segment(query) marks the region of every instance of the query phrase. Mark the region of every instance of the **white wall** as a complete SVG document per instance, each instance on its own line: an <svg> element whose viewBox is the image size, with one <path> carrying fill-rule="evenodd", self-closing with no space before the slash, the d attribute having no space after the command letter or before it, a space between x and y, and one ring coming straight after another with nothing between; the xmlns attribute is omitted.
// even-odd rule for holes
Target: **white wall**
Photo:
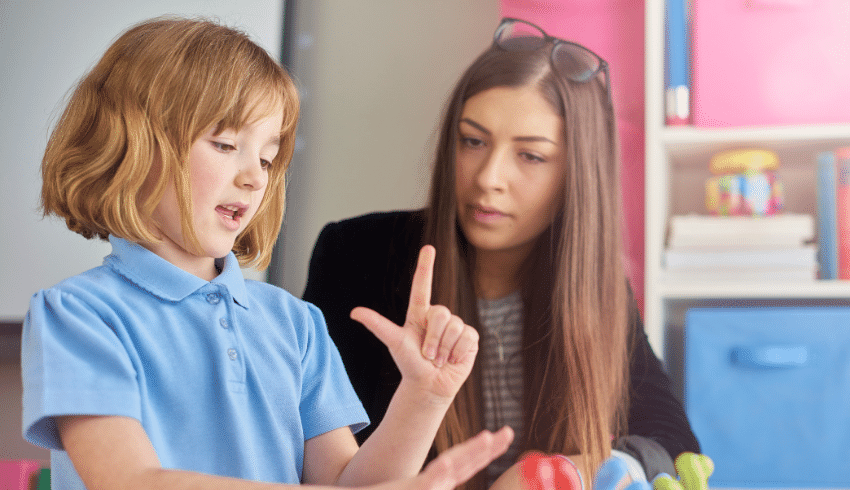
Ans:
<svg viewBox="0 0 850 490"><path fill-rule="evenodd" d="M284 240L283 286L298 296L303 292L310 252L321 227L328 222L376 210L408 209L423 205L426 198L435 134L446 97L463 69L490 43L499 17L499 0L425 0L419 1L373 0L368 2L300 0L297 14L299 46L293 68L304 94L301 130L305 147L293 160Z"/></svg>

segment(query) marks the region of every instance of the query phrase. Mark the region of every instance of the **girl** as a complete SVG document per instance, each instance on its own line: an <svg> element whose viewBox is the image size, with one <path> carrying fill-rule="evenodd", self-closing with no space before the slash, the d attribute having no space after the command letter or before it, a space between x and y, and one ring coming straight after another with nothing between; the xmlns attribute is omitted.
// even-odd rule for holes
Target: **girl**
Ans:
<svg viewBox="0 0 850 490"><path fill-rule="evenodd" d="M266 268L283 216L285 171L291 157L298 111L297 91L285 71L243 33L207 21L163 18L144 22L122 34L75 90L48 143L42 165L44 214L63 217L70 229L86 237L108 239L114 248L102 265L34 295L23 327L24 437L51 450L53 489L277 488L264 482L352 486L401 479L385 488L453 488L502 452L511 439L511 430L482 435L416 477L447 407L470 371L477 349L477 334L444 307L430 305L434 249L424 248L411 292L407 321L403 329L365 308L351 314L389 344L403 378L380 427L360 449L352 435L369 421L349 382L319 310L270 285L242 279L240 264ZM421 339L431 328L456 332L440 344L451 353L451 361L437 365L421 356Z"/></svg>
<svg viewBox="0 0 850 490"><path fill-rule="evenodd" d="M353 383L371 418L379 420L400 377L384 348L346 320L350 307L363 304L400 321L414 255L421 243L433 244L441 253L436 264L433 295L481 333L482 354L445 418L434 445L439 453L483 428L509 424L518 435L507 454L488 467L487 479L473 481L474 488L517 484L517 456L530 450L567 455L588 475L612 453L612 441L620 457L633 463L631 478L653 477L662 470L674 475L672 461L681 451L700 451L681 406L671 393L670 383L648 343L625 277L621 247L617 143L607 64L584 46L548 36L538 27L517 19L504 19L496 31L494 42L462 75L448 103L437 147L428 206L421 211L372 214L325 226L315 246L304 298L322 308ZM425 340L426 351L441 339L436 328ZM443 349L436 354L438 361L450 354Z"/></svg>

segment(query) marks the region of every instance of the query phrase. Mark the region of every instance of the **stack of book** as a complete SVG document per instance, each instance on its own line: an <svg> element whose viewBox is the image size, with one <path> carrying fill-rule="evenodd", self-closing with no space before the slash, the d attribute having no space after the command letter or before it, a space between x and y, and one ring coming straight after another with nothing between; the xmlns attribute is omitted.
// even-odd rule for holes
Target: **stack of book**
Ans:
<svg viewBox="0 0 850 490"><path fill-rule="evenodd" d="M736 281L815 280L818 276L817 246L813 244L815 228L814 217L808 214L782 214L773 216L722 216L692 215L674 216L670 219L668 241L664 256L664 264L668 277L686 279Z"/></svg>

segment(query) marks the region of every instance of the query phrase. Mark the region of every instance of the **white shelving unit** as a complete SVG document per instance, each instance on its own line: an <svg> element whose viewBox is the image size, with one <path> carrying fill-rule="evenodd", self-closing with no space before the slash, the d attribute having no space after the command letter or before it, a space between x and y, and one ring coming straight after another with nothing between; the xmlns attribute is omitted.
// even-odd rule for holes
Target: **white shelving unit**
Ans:
<svg viewBox="0 0 850 490"><path fill-rule="evenodd" d="M833 304L850 305L850 281L815 281L800 283L764 282L760 283L683 281L665 278L662 259L669 216L676 214L704 213L704 181L709 176L708 163L711 155L720 150L748 147L764 147L776 151L780 159L780 176L786 185L785 209L792 212L816 214L816 152L850 145L850 125L748 127L713 129L686 126L668 127L664 125L664 0L645 0L645 292L644 317L647 334L656 353L668 362L668 347L675 347L676 340L671 340L670 332L682 329L684 311L694 306L740 306L755 305L795 306Z"/></svg>

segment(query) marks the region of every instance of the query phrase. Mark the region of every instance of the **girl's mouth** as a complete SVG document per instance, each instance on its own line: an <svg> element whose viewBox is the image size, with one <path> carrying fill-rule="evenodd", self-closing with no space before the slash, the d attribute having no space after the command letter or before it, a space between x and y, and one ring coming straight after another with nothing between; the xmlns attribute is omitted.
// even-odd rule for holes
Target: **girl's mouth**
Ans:
<svg viewBox="0 0 850 490"><path fill-rule="evenodd" d="M230 205L223 205L217 207L218 212L231 219L235 220L245 214L246 208L238 206Z"/></svg>

